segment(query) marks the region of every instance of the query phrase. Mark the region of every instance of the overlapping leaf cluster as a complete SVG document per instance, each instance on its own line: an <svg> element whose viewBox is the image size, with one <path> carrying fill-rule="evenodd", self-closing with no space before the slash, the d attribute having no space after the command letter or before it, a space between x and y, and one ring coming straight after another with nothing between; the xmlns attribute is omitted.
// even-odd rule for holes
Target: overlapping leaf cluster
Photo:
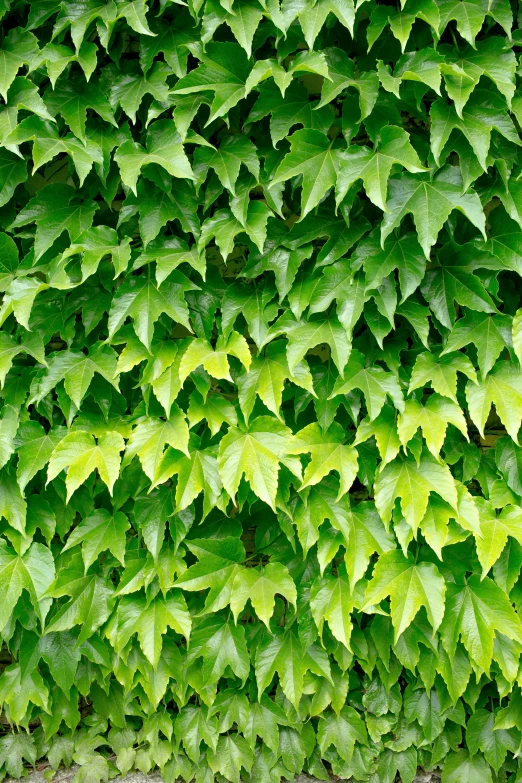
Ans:
<svg viewBox="0 0 522 783"><path fill-rule="evenodd" d="M325 781L330 774L373 783L411 782L417 768L442 769L444 783L519 780L522 719L522 445L522 166L518 4L507 0L407 0L401 5L370 0L227 0L3 0L0 57L0 497L1 771L15 776L44 756L53 768L78 762L80 783L158 766L166 781L278 783L305 769Z"/></svg>

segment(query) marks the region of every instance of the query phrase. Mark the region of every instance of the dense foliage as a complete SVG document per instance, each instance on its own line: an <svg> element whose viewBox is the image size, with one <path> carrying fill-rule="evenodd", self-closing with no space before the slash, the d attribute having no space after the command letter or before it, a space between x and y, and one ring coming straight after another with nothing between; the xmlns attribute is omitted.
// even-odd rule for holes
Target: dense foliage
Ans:
<svg viewBox="0 0 522 783"><path fill-rule="evenodd" d="M42 757L53 767L78 761L80 783L158 766L166 781L278 783L302 770L374 783L411 782L418 767L443 769L443 783L521 781L522 653L522 308L522 93L516 93L522 43L514 0L405 0L404 4L345 0L192 0L2 0L0 146L0 628L2 643L0 764L4 774L17 776Z"/></svg>

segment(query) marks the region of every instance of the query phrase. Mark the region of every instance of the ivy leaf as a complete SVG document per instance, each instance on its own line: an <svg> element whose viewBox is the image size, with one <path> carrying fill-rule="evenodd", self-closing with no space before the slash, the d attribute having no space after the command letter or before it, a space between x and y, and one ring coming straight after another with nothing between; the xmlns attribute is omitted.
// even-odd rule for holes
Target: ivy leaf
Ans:
<svg viewBox="0 0 522 783"><path fill-rule="evenodd" d="M34 543L23 556L16 554L3 540L0 547L0 577L4 598L0 612L0 620L5 627L24 589L28 591L41 624L44 620L51 604L44 595L54 579L55 570L53 557L49 549L42 544Z"/></svg>
<svg viewBox="0 0 522 783"><path fill-rule="evenodd" d="M166 61L179 79L186 75L188 54L188 45L196 39L196 34L192 24L192 20L188 13L183 13L179 12L167 27L159 23L155 28L155 36L148 35L140 40L140 66L145 74L157 61L153 60L159 53L163 53Z"/></svg>
<svg viewBox="0 0 522 783"><path fill-rule="evenodd" d="M273 146L277 147L280 141L286 137L291 129L297 125L301 125L306 129L314 130L325 134L331 126L334 116L331 106L324 106L320 103L310 101L308 93L300 84L292 82L282 97L280 90L272 82L266 82L259 87L259 96L251 111L248 119L253 122L257 121L270 114L270 133Z"/></svg>
<svg viewBox="0 0 522 783"><path fill-rule="evenodd" d="M230 425L236 426L238 422L237 414L233 405L223 396L219 394L214 394L207 396L206 401L198 392L194 392L191 398L188 412L187 413L191 428L205 418L213 435L219 432L224 422Z"/></svg>
<svg viewBox="0 0 522 783"><path fill-rule="evenodd" d="M283 461L296 475L300 477L300 464L294 458L286 457L287 448L292 432L275 418L268 416L258 416L244 429L232 427L220 442L218 456L218 466L223 485L233 499L236 494L243 474L256 495L274 509L280 464Z"/></svg>
<svg viewBox="0 0 522 783"><path fill-rule="evenodd" d="M176 717L175 724L175 732L178 743L182 742L189 758L195 762L199 759L201 742L203 741L211 748L215 749L218 739L217 722L214 716L206 715L202 709L193 706L187 705L179 713Z"/></svg>
<svg viewBox="0 0 522 783"><path fill-rule="evenodd" d="M180 95L209 91L214 93L207 125L216 119L225 116L245 95L245 86L249 71L248 59L243 49L237 44L228 43L224 44L212 42L208 44L199 66L177 82L174 93Z"/></svg>
<svg viewBox="0 0 522 783"><path fill-rule="evenodd" d="M430 249L435 243L442 226L454 209L461 211L476 228L485 236L485 219L478 195L472 191L462 195L462 190L453 171L449 168L441 171L431 182L422 175L403 174L391 179L389 183L390 197L387 203L388 213L385 213L381 229L381 244L402 221L406 214L412 213L420 244L427 258L429 258Z"/></svg>
<svg viewBox="0 0 522 783"><path fill-rule="evenodd" d="M24 767L23 762L24 760L34 766L36 764L37 754L33 738L29 735L21 733L5 735L1 740L0 753L1 764L5 765L6 769L9 774L19 778L22 776Z"/></svg>
<svg viewBox="0 0 522 783"><path fill-rule="evenodd" d="M488 12L495 18L496 14L494 10L490 11L488 7L473 3L466 0L444 0L439 6L441 18L440 30L444 30L450 20L455 20L457 24L457 29L462 36L471 46L475 46L475 38L482 27L485 17Z"/></svg>
<svg viewBox="0 0 522 783"><path fill-rule="evenodd" d="M344 90L352 87L359 92L360 120L364 120L370 114L377 100L379 85L377 74L373 71L360 71L357 75L354 63L342 49L332 47L325 50L325 54L327 61L329 79L323 82L321 94L321 100L317 108L318 109L329 104Z"/></svg>
<svg viewBox="0 0 522 783"><path fill-rule="evenodd" d="M477 500L480 516L480 528L481 536L476 538L477 554L483 570L482 574L483 578L499 558L507 542L509 535L521 543L522 533L522 517L518 508L510 505L503 508L497 517L490 503L481 498Z"/></svg>
<svg viewBox="0 0 522 783"><path fill-rule="evenodd" d="M400 57L395 66L393 76L389 67L384 64L382 60L377 61L377 72L381 83L384 89L395 94L400 99L400 86L403 81L421 82L440 94L441 71L441 54L430 48L425 48L414 52L407 52Z"/></svg>
<svg viewBox="0 0 522 783"><path fill-rule="evenodd" d="M434 391L457 402L457 372L465 374L474 384L478 382L476 372L468 357L460 353L449 355L441 355L439 360L432 352L418 354L412 371L408 393L431 382Z"/></svg>
<svg viewBox="0 0 522 783"><path fill-rule="evenodd" d="M336 183L336 200L338 204L343 200L353 183L361 179L370 200L377 206L386 211L386 202L389 177L394 164L400 164L409 171L415 173L427 170L422 165L415 150L411 145L408 134L401 128L390 126L382 130L377 150L371 150L365 147L353 145L340 155L341 162Z"/></svg>
<svg viewBox="0 0 522 783"><path fill-rule="evenodd" d="M438 458L446 435L447 425L451 424L461 431L465 438L469 441L466 422L462 411L456 403L437 394L432 394L423 407L417 400L406 400L404 411L399 417L397 429L400 441L404 449L420 427L429 450L435 458Z"/></svg>
<svg viewBox="0 0 522 783"><path fill-rule="evenodd" d="M34 247L35 260L39 259L66 230L73 243L81 234L92 225L94 214L98 207L95 202L87 199L79 203L75 203L76 192L71 186L59 183L53 183L42 189L18 214L11 228L17 228L35 222L37 226Z"/></svg>
<svg viewBox="0 0 522 783"><path fill-rule="evenodd" d="M343 371L350 355L350 344L346 330L340 321L333 316L329 316L327 319L293 322L288 329L288 336L287 357L289 370L293 373L308 351L323 343L329 345L332 358L339 372Z"/></svg>
<svg viewBox="0 0 522 783"><path fill-rule="evenodd" d="M323 754L332 745L341 749L340 756L348 763L352 760L356 742L364 746L368 744L367 732L364 722L353 707L345 706L337 716L332 714L320 717L318 728L318 735L319 745Z"/></svg>
<svg viewBox="0 0 522 783"><path fill-rule="evenodd" d="M9 202L13 195L17 186L27 180L28 176L26 161L5 149L0 149L0 206L3 206Z"/></svg>
<svg viewBox="0 0 522 783"><path fill-rule="evenodd" d="M161 285L180 264L185 262L198 271L204 280L206 270L204 260L193 245L190 249L186 243L174 237L165 238L159 237L151 242L147 249L138 256L134 265L136 269L150 262L156 262L156 284Z"/></svg>
<svg viewBox="0 0 522 783"><path fill-rule="evenodd" d="M430 454L423 452L418 463L411 455L407 458L397 458L391 462L378 474L375 485L375 500L378 512L386 525L390 521L395 501L397 497L401 498L402 511L406 520L412 529L416 531L426 511L429 496L431 492L438 493L452 508L457 509L457 493L455 483L447 465L441 464Z"/></svg>
<svg viewBox="0 0 522 783"><path fill-rule="evenodd" d="M455 302L476 311L488 313L496 313L497 309L492 299L478 277L473 274L477 268L491 268L489 258L485 256L470 256L463 247L454 244L450 244L444 247L437 261L428 271L421 288L423 294L439 321L450 330L453 326L455 319Z"/></svg>
<svg viewBox="0 0 522 783"><path fill-rule="evenodd" d="M177 475L176 496L176 507L178 512L188 507L202 492L204 493L203 506L205 516L217 505L223 488L214 449L202 450L196 449L190 453L189 457L180 455L179 451L167 449L157 469L153 486L164 483L173 476ZM236 420L233 424L238 424Z"/></svg>
<svg viewBox="0 0 522 783"><path fill-rule="evenodd" d="M257 687L261 694L271 682L275 673L279 674L282 690L294 707L298 706L303 689L304 674L308 668L302 645L297 635L293 630L289 630L283 635L273 636L263 645L257 649L255 664Z"/></svg>
<svg viewBox="0 0 522 783"><path fill-rule="evenodd" d="M78 254L82 255L82 281L96 272L100 262L105 256L110 255L113 264L116 277L126 270L131 256L131 252L128 239L120 244L117 232L106 226L98 226L89 229L81 234L78 238L62 255L62 261Z"/></svg>
<svg viewBox="0 0 522 783"><path fill-rule="evenodd" d="M111 88L110 98L113 106L120 105L133 124L136 122L136 114L145 95L150 94L158 101L167 102L169 92L166 79L170 71L165 62L155 62L150 70L146 74L138 73L122 73L117 75Z"/></svg>
<svg viewBox="0 0 522 783"><path fill-rule="evenodd" d="M158 595L148 604L145 597L135 596L123 596L120 600L115 614L107 632L108 637L117 653L123 649L133 635L137 634L143 652L154 668L158 666L163 644L163 636L169 627L188 639L191 631L191 620L183 596L177 591L171 591L166 599Z"/></svg>
<svg viewBox="0 0 522 783"><path fill-rule="evenodd" d="M511 438L517 443L518 432L522 419L522 376L518 369L508 362L498 362L486 379L475 383L469 380L466 386L466 395L468 403L470 417L483 436L486 423L492 403L494 403L496 411Z"/></svg>
<svg viewBox="0 0 522 783"><path fill-rule="evenodd" d="M216 378L222 378L231 381L229 365L227 355L233 356L240 360L248 372L250 366L251 358L250 350L244 337L237 332L233 331L225 342L224 337L219 338L214 350L207 340L199 338L191 342L182 357L179 370L180 382L184 382L188 375L201 365L211 375Z"/></svg>
<svg viewBox="0 0 522 783"><path fill-rule="evenodd" d="M235 196L235 188L242 163L257 181L259 177L259 162L254 144L247 138L242 136L228 136L217 150L206 148L199 148L195 154L195 173L196 177L202 178L202 171L205 175L210 167L214 170L222 184L229 190L231 194Z"/></svg>
<svg viewBox="0 0 522 783"><path fill-rule="evenodd" d="M377 236L373 234L359 243L354 255L357 264L364 264L367 290L374 290L379 288L383 281L394 269L398 269L402 296L401 302L405 301L419 286L424 276L425 270L425 261L422 250L414 234L409 233L399 238L392 237L387 239L383 247L381 247Z"/></svg>
<svg viewBox="0 0 522 783"><path fill-rule="evenodd" d="M197 557L199 562L189 567L175 582L175 587L180 587L184 590L193 591L211 588L205 603L205 611L218 611L230 603L235 578L240 572L240 563L245 559L245 551L242 542L232 537L227 537L216 541L195 539L187 543L192 553Z"/></svg>
<svg viewBox="0 0 522 783"><path fill-rule="evenodd" d="M97 469L102 480L107 486L111 495L120 470L120 453L124 448L124 439L118 432L108 432L101 435L96 441L93 436L85 432L71 432L62 439L55 448L49 461L47 478L47 482L51 481L67 467L66 485L68 502L73 493L81 486L92 472Z"/></svg>
<svg viewBox="0 0 522 783"><path fill-rule="evenodd" d="M470 720L467 726L466 735L467 742L471 753L475 754L480 749L484 754L486 761L497 771L500 769L506 757L507 753L513 746L515 742L515 738L508 731L501 729L493 730L495 721L494 715L485 710L477 710Z"/></svg>
<svg viewBox="0 0 522 783"><path fill-rule="evenodd" d="M204 222L198 244L198 248L201 253L206 245L214 238L223 258L228 258L234 246L234 240L237 235L245 232L262 253L267 233L267 222L272 213L265 203L250 200L248 204L246 219L244 224L227 209L220 210Z"/></svg>
<svg viewBox="0 0 522 783"><path fill-rule="evenodd" d="M457 321L450 334L441 355L456 351L473 342L477 349L477 355L482 377L485 378L492 368L503 350L512 345L511 332L511 319L505 316L497 315L480 314L470 310L465 316Z"/></svg>
<svg viewBox="0 0 522 783"><path fill-rule="evenodd" d="M34 34L20 27L17 27L10 30L8 35L5 38L2 45L0 59L0 94L7 103L7 93L19 70L25 64L31 64L38 54L38 42Z"/></svg>
<svg viewBox="0 0 522 783"><path fill-rule="evenodd" d="M109 103L102 91L95 83L91 82L86 85L84 81L64 80L59 80L58 84L53 88L48 89L45 94L45 100L51 112L55 116L60 113L72 131L85 144L85 134L87 109L92 109L106 122L118 127Z"/></svg>
<svg viewBox="0 0 522 783"><path fill-rule="evenodd" d="M394 11L378 5L373 11L370 18L370 24L367 31L368 49L371 49L373 45L388 23L394 37L400 42L403 53L411 33L412 28L416 18L420 18L429 23L437 34L440 18L438 6L430 0L410 0L400 5L402 10Z"/></svg>
<svg viewBox="0 0 522 783"><path fill-rule="evenodd" d="M144 471L150 480L154 481L164 454L165 445L169 445L188 456L189 431L185 416L178 406L174 405L167 420L152 417L146 418L134 428L128 441L124 461L124 466L130 463L134 457L138 456Z"/></svg>
<svg viewBox="0 0 522 783"><path fill-rule="evenodd" d="M349 650L351 650L350 643L352 628L351 614L354 604L348 580L341 573L336 576L329 575L316 578L310 592L310 606L314 620L321 635L324 621L327 621L333 636Z"/></svg>
<svg viewBox="0 0 522 783"><path fill-rule="evenodd" d="M420 608L424 606L433 629L437 630L443 620L446 583L434 564L423 562L417 563L411 554L406 558L398 549L382 554L374 569L372 579L369 583L365 593L365 608L377 604L389 595L391 599L391 614L396 640L410 625Z"/></svg>
<svg viewBox="0 0 522 783"><path fill-rule="evenodd" d="M242 768L250 772L253 762L253 754L245 739L240 735L232 735L220 736L217 744L216 751L209 751L209 766L214 773L218 772L225 776L234 783L240 783L240 775Z"/></svg>
<svg viewBox="0 0 522 783"><path fill-rule="evenodd" d="M90 386L95 374L99 374L118 391L118 382L115 378L117 358L116 353L107 346L100 346L91 351L89 356L81 352L65 351L61 352L51 358L46 371L41 377L36 379L32 387L32 395L31 402L40 402L54 388L63 380L66 392L78 409Z"/></svg>
<svg viewBox="0 0 522 783"><path fill-rule="evenodd" d="M230 614L225 618L218 615L214 617L206 618L194 631L191 638L191 647L189 662L199 657L203 657L202 675L205 683L212 684L218 681L228 668L234 674L244 682L247 680L250 667L250 658L245 639L244 627L235 625Z"/></svg>
<svg viewBox="0 0 522 783"><path fill-rule="evenodd" d="M349 0L342 0L334 3L333 0L319 0L313 8L306 8L299 13L299 19L304 35L306 42L311 50L313 49L315 40L330 12L335 15L342 25L352 33L355 15L355 11L353 3Z"/></svg>
<svg viewBox="0 0 522 783"><path fill-rule="evenodd" d="M134 321L134 326L137 336L149 350L154 332L154 326L162 312L191 331L188 308L185 298L185 292L199 288L181 273L176 271L171 274L168 279L159 286L145 276L129 276L117 290L112 302L109 314L108 329L110 340L124 323L127 317L132 317Z"/></svg>
<svg viewBox="0 0 522 783"><path fill-rule="evenodd" d="M283 391L287 380L315 395L311 373L306 362L300 362L290 371L284 344L279 340L268 345L263 356L254 357L249 370L239 376L238 381L240 406L247 424L253 409L257 395L272 413L281 418L280 408L282 403Z"/></svg>
<svg viewBox="0 0 522 783"><path fill-rule="evenodd" d="M358 351L352 351L348 365L345 370L344 376L339 378L335 385L331 397L341 394L346 394L358 387L363 391L370 420L376 419L382 409L387 396L391 399L398 410L403 412L404 408L403 395L396 377L391 373L385 371L379 367L365 367L364 356Z"/></svg>
<svg viewBox="0 0 522 783"><path fill-rule="evenodd" d="M88 516L71 533L62 551L65 551L80 544L82 545L82 554L86 572L91 564L98 558L101 552L108 550L124 565L125 561L125 533L130 526L127 516L121 512L116 512L112 517L106 509L101 509Z"/></svg>
<svg viewBox="0 0 522 783"><path fill-rule="evenodd" d="M188 159L183 149L182 142L172 122L165 120L158 120L150 126L147 136L147 149L135 142L126 141L118 147L114 158L119 167L123 182L137 195L137 181L143 166L151 164L157 164L166 170L172 177L191 180L195 179Z"/></svg>
<svg viewBox="0 0 522 783"><path fill-rule="evenodd" d="M296 599L297 595L294 583L285 566L274 561L259 569L241 569L236 575L233 582L230 604L236 623L239 614L244 609L246 602L250 599L253 608L260 619L269 629L269 622L274 610L276 593L281 594L296 608Z"/></svg>
<svg viewBox="0 0 522 783"><path fill-rule="evenodd" d="M339 151L332 147L332 142L320 131L303 129L295 132L290 138L291 148L277 169L270 183L270 188L297 175L303 175L303 183L301 201L301 220L305 217L322 199L327 192L336 184L337 172L341 159Z"/></svg>
<svg viewBox="0 0 522 783"><path fill-rule="evenodd" d="M442 641L449 655L453 656L460 637L472 660L485 671L489 671L493 654L493 642L496 630L510 638L522 643L522 625L506 594L488 576L481 580L477 575L468 577L465 584L448 584L445 615L440 630Z"/></svg>
<svg viewBox="0 0 522 783"><path fill-rule="evenodd" d="M307 426L294 435L287 448L287 453L292 454L311 453L311 460L305 470L300 490L317 483L334 469L339 475L340 479L338 499L349 491L357 474L358 468L358 453L352 446L343 445L345 434L342 428L333 422L327 432L323 432L317 422Z"/></svg>

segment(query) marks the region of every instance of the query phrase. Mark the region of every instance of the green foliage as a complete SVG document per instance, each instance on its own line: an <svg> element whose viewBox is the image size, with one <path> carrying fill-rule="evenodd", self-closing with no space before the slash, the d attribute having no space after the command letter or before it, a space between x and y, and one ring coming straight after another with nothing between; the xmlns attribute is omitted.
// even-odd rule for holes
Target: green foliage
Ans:
<svg viewBox="0 0 522 783"><path fill-rule="evenodd" d="M412 782L418 768L442 770L442 783L516 783L521 780L522 714L522 81L520 11L514 0L358 0L2 0L0 58L0 661L0 776L20 777L44 757L53 768L80 764L75 783L98 783L133 770L159 770L165 781L278 783L301 772L371 783Z"/></svg>

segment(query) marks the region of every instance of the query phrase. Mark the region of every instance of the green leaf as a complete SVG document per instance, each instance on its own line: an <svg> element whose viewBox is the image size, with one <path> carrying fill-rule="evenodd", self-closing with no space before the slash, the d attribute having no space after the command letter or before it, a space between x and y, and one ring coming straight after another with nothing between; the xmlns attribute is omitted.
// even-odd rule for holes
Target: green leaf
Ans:
<svg viewBox="0 0 522 783"><path fill-rule="evenodd" d="M207 91L213 92L214 96L207 125L214 120L227 114L245 95L245 85L249 70L247 56L238 44L208 43L205 54L201 57L201 64L178 82L174 90L174 94L183 95Z"/></svg>
<svg viewBox="0 0 522 783"><path fill-rule="evenodd" d="M47 482L52 481L62 470L67 469L66 485L67 489L67 502L71 496L86 480L93 471L97 469L102 480L107 486L111 494L119 474L121 458L120 454L125 445L122 436L116 432L108 432L101 435L96 441L94 437L86 432L77 431L68 433L57 445L52 453L48 467Z"/></svg>
<svg viewBox="0 0 522 783"><path fill-rule="evenodd" d="M512 344L511 335L511 321L507 316L482 314L471 311L457 321L450 334L441 356L450 352L457 351L472 342L476 347L479 366L483 377L485 378L504 349Z"/></svg>
<svg viewBox="0 0 522 783"><path fill-rule="evenodd" d="M81 141L85 143L85 136L87 109L92 109L105 121L117 127L117 123L112 112L110 104L100 88L92 82L86 85L83 81L60 80L56 87L45 92L45 101L53 115L61 114L72 131Z"/></svg>
<svg viewBox="0 0 522 783"><path fill-rule="evenodd" d="M35 610L42 624L51 604L44 596L54 579L55 570L53 557L49 549L40 543L33 543L23 556L17 555L3 540L0 549L0 581L4 598L0 612L0 623L5 626L24 589L28 592Z"/></svg>
<svg viewBox="0 0 522 783"><path fill-rule="evenodd" d="M127 141L120 145L115 155L115 160L118 164L123 182L137 195L136 184L143 166L151 164L157 164L166 170L172 177L191 180L195 179L188 159L184 151L180 138L171 121L161 120L151 125L147 135L147 149L135 142Z"/></svg>
<svg viewBox="0 0 522 783"><path fill-rule="evenodd" d="M452 132L456 129L462 133L471 146L482 168L486 170L492 130L496 131L511 142L516 144L520 143L517 131L511 119L505 110L503 98L490 96L490 93L476 89L459 116L455 108L447 104L446 100L440 99L433 104L430 113L432 123L431 142L431 150L438 165L440 155L448 141Z"/></svg>
<svg viewBox="0 0 522 783"><path fill-rule="evenodd" d="M463 412L457 404L448 399L437 394L433 394L429 397L425 406L421 405L417 400L407 400L404 407L404 411L399 416L397 428L400 441L404 449L414 436L418 429L421 428L427 447L434 457L438 458L445 438L448 424L452 425L461 431L465 438L469 441L466 423Z"/></svg>
<svg viewBox="0 0 522 783"><path fill-rule="evenodd" d="M316 484L333 470L339 474L340 480L338 499L349 491L357 474L358 468L358 451L351 446L343 445L345 434L340 425L332 424L327 432L323 432L317 423L313 423L294 435L287 448L288 454L300 454L307 453L311 454L311 461L306 467L300 489Z"/></svg>
<svg viewBox="0 0 522 783"><path fill-rule="evenodd" d="M449 168L442 171L431 181L421 175L403 174L389 181L390 197L386 205L388 210L385 214L381 229L381 242L384 246L385 240L402 221L407 214L412 214L420 243L427 259L429 257L430 249L436 242L440 231L444 223L455 208L463 213L474 226L485 236L485 219L477 193L471 192L462 195L462 189L458 182L458 175Z"/></svg>
<svg viewBox="0 0 522 783"><path fill-rule="evenodd" d="M482 756L478 755L471 756L467 750L463 749L450 753L445 764L443 777L444 783L464 783L464 781L478 780L482 780L486 783L491 783L492 779L491 771L490 767Z"/></svg>
<svg viewBox="0 0 522 783"><path fill-rule="evenodd" d="M252 359L252 363L248 372L242 373L238 379L239 394L238 394L240 406L246 421L248 422L258 396L270 411L281 419L281 414L280 410L285 386L285 381L289 380L296 385L314 394L312 377L308 366L304 361L297 363L291 372L289 368L286 351L284 345L280 340L268 345L262 357L258 356Z"/></svg>
<svg viewBox="0 0 522 783"><path fill-rule="evenodd" d="M354 145L340 155L341 162L336 184L336 198L337 204L341 202L354 182L361 178L369 199L377 206L386 211L388 180L394 164L399 164L411 172L417 173L425 170L415 150L410 143L408 135L404 130L390 125L381 132L380 141L377 150L372 150Z"/></svg>
<svg viewBox="0 0 522 783"><path fill-rule="evenodd" d="M437 567L433 563L417 562L411 555L406 558L398 549L382 554L375 566L372 578L365 592L365 608L377 604L389 595L391 599L391 615L395 633L395 640L409 627L421 607L425 607L428 618L435 632L440 627L444 614L446 584Z"/></svg>
<svg viewBox="0 0 522 783"><path fill-rule="evenodd" d="M404 409L404 400L397 378L391 373L385 371L380 367L365 367L364 356L358 351L352 351L348 365L345 370L344 376L339 378L336 383L331 397L341 394L346 394L356 388L363 390L370 421L378 417L388 396L401 413Z"/></svg>
<svg viewBox="0 0 522 783"><path fill-rule="evenodd" d="M194 631L191 638L191 648L189 660L195 660L199 657L203 658L202 674L204 682L210 685L218 681L225 671L229 671L245 682L248 676L250 668L250 658L245 639L244 627L235 625L230 615L224 618L217 615L212 618L205 619Z"/></svg>
<svg viewBox="0 0 522 783"><path fill-rule="evenodd" d="M493 654L493 643L495 631L499 631L509 638L522 642L522 625L506 594L487 576L482 580L474 574L468 578L465 584L448 584L445 615L440 630L443 643L449 655L453 657L457 642L460 638L473 661L487 672L490 667Z"/></svg>
<svg viewBox="0 0 522 783"><path fill-rule="evenodd" d="M106 509L100 509L87 517L76 527L68 538L62 552L81 544L86 573L91 564L99 557L100 553L109 550L124 566L125 562L125 532L130 526L126 515L121 512L116 512L112 517Z"/></svg>
<svg viewBox="0 0 522 783"><path fill-rule="evenodd" d="M116 651L120 652L136 632L144 654L151 664L156 668L160 658L163 642L163 636L166 632L167 628L171 628L188 639L191 631L191 620L184 598L178 591L174 591L166 598L157 596L149 604L144 597L126 596L121 598L116 611L106 633Z"/></svg>
<svg viewBox="0 0 522 783"><path fill-rule="evenodd" d="M378 512L386 525L390 520L396 498L401 498L401 507L405 518L412 529L416 531L426 511L429 496L431 492L438 493L452 508L457 509L457 492L455 483L447 465L441 464L429 453L423 452L418 462L411 456L407 458L398 457L387 465L377 476L375 487L375 500Z"/></svg>
<svg viewBox="0 0 522 783"><path fill-rule="evenodd" d="M216 150L205 147L199 148L195 154L195 176L202 180L209 168L213 168L221 183L235 196L235 188L242 163L257 181L259 177L259 163L254 144L247 138L240 136L230 136L225 139Z"/></svg>
<svg viewBox="0 0 522 783"><path fill-rule="evenodd" d="M255 664L257 686L259 693L263 692L271 682L275 673L279 674L280 681L284 694L296 709L302 696L304 674L309 667L300 640L295 632L289 630L284 635L272 636L267 642L257 649Z"/></svg>
<svg viewBox="0 0 522 783"><path fill-rule="evenodd" d="M480 519L480 530L481 536L476 539L478 557L483 569L482 573L483 577L488 573L500 556L507 542L509 535L521 543L522 531L522 516L519 509L513 506L505 506L497 517L493 508L486 500L479 499L478 504Z"/></svg>
<svg viewBox="0 0 522 783"><path fill-rule="evenodd" d="M475 755L479 749L483 752L487 761L497 773L505 761L508 749L516 748L516 739L510 732L502 729L493 730L495 721L494 715L485 710L477 710L469 720L466 732L466 738L470 752Z"/></svg>
<svg viewBox="0 0 522 783"><path fill-rule="evenodd" d="M150 347L154 332L154 326L161 314L165 313L176 322L181 324L190 330L188 307L185 300L185 292L198 288L179 272L175 272L160 286L143 276L127 278L117 290L110 307L108 326L110 340L129 316L133 318L137 336L148 349Z"/></svg>
<svg viewBox="0 0 522 783"><path fill-rule="evenodd" d="M332 147L332 143L321 131L311 130L298 130L290 137L291 149L277 169L273 178L270 183L270 188L297 175L302 175L303 179L301 202L301 220L305 217L322 199L327 192L337 183L337 171L342 159L338 150Z"/></svg>
<svg viewBox="0 0 522 783"><path fill-rule="evenodd" d="M68 185L53 183L41 190L18 214L11 228L17 228L35 222L37 227L34 246L35 260L39 259L66 230L73 243L81 234L92 225L94 214L98 207L96 203L88 199L77 204L75 200L75 190Z"/></svg>
<svg viewBox="0 0 522 783"><path fill-rule="evenodd" d="M222 378L231 381L229 364L227 356L233 356L238 359L248 371L251 360L250 350L244 337L237 332L233 331L226 341L220 336L214 350L209 342L201 338L197 339L190 343L181 360L179 371L181 384L197 368L202 365L209 374L216 378Z"/></svg>
<svg viewBox="0 0 522 783"><path fill-rule="evenodd" d="M206 611L217 611L228 605L231 599L234 579L240 572L240 564L245 556L244 546L237 538L227 537L217 541L194 540L187 542L191 552L197 557L199 562L189 567L175 582L175 586L181 586L183 590L193 591L211 588L205 604Z"/></svg>
<svg viewBox="0 0 522 783"><path fill-rule="evenodd" d="M160 467L166 444L188 455L189 430L183 413L178 406L174 405L167 421L153 417L146 418L134 428L128 441L125 454L124 465L129 464L134 457L138 456L145 474L153 481Z"/></svg>
<svg viewBox="0 0 522 783"><path fill-rule="evenodd" d="M353 756L356 742L364 745L368 744L366 728L364 722L353 707L346 706L342 710L338 716L330 714L321 717L318 727L318 738L320 748L323 754L331 745L339 749L339 754L344 761L350 762Z"/></svg>
<svg viewBox="0 0 522 783"><path fill-rule="evenodd" d="M38 54L38 42L33 33L27 31L20 27L17 27L10 30L8 35L4 39L2 47L0 50L0 93L5 101L7 101L7 93L19 70L25 64L31 64Z"/></svg>
<svg viewBox="0 0 522 783"><path fill-rule="evenodd" d="M411 375L408 393L431 382L434 391L457 402L457 373L461 372L474 382L478 382L476 372L469 358L461 353L456 353L452 355L442 355L439 360L436 355L426 352L418 355Z"/></svg>
<svg viewBox="0 0 522 783"><path fill-rule="evenodd" d="M300 476L300 465L296 459L286 456L291 435L291 431L275 418L267 416L258 416L244 430L232 426L220 442L218 457L219 471L224 487L231 497L235 497L243 474L256 495L274 509L277 490L278 474L281 462L287 465L296 475Z"/></svg>
<svg viewBox="0 0 522 783"><path fill-rule="evenodd" d="M470 417L483 436L484 428L493 402L496 410L509 435L517 443L517 435L522 419L522 375L510 362L499 362L490 373L485 380L475 383L468 381L466 391Z"/></svg>
<svg viewBox="0 0 522 783"><path fill-rule="evenodd" d="M41 377L37 378L32 389L33 395L31 401L39 403L44 397L63 380L66 393L79 409L96 373L100 375L118 391L118 382L115 378L117 357L115 352L107 346L102 346L92 351L88 356L81 352L65 351L58 353L49 360L47 371Z"/></svg>
<svg viewBox="0 0 522 783"><path fill-rule="evenodd" d="M327 621L333 636L349 650L351 650L350 643L352 628L351 614L354 604L348 580L342 574L336 576L330 575L319 577L314 581L310 593L310 604L312 615L320 633L322 632L323 622Z"/></svg>
<svg viewBox="0 0 522 783"><path fill-rule="evenodd" d="M289 603L296 607L296 589L286 567L279 563L270 563L258 570L245 568L237 572L233 583L230 604L236 623L239 614L244 608L246 603L249 599L257 615L269 629L269 622L274 610L275 598L276 593L283 595Z"/></svg>

